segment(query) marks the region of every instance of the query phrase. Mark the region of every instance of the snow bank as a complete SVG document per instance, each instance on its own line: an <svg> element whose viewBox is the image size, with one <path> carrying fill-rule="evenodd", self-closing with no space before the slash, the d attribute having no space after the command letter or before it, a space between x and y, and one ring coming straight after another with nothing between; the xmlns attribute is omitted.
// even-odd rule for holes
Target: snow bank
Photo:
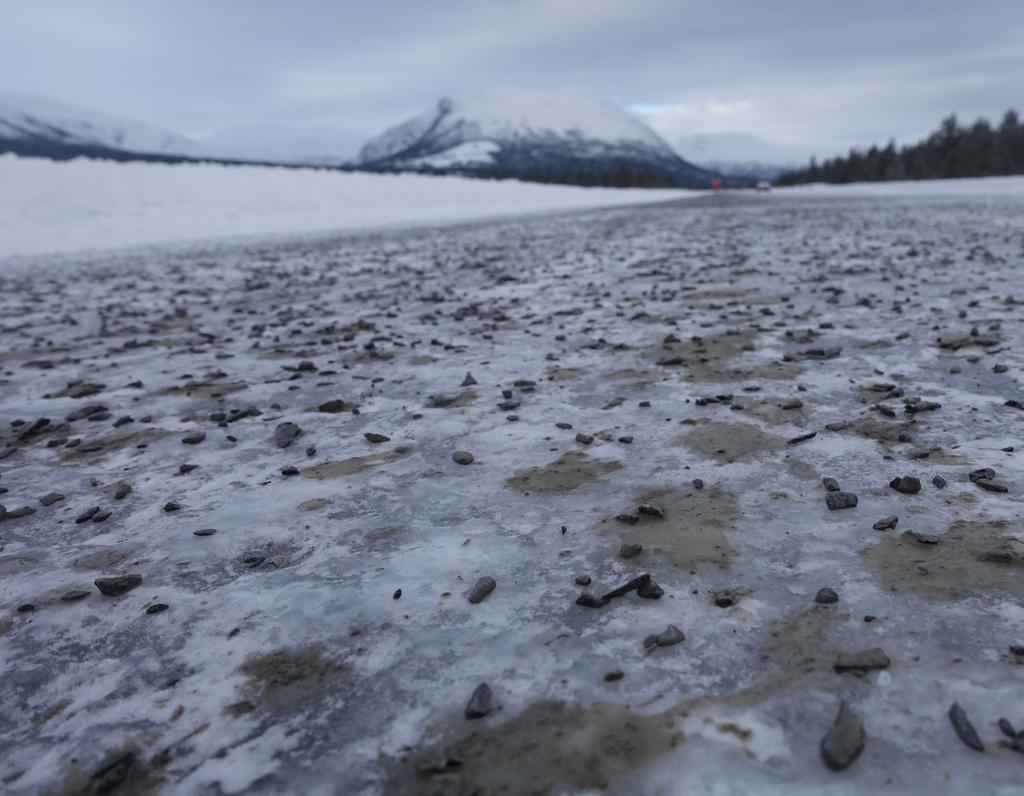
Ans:
<svg viewBox="0 0 1024 796"><path fill-rule="evenodd" d="M384 175L296 169L208 164L119 163L81 159L62 162L0 154L0 256L62 252L230 236L285 234L462 221L506 215L662 201L700 194L681 190L587 188L414 175Z"/></svg>
<svg viewBox="0 0 1024 796"><path fill-rule="evenodd" d="M881 197L914 196L1004 196L1011 195L1024 196L1024 176L998 177L886 182L878 183L854 183L838 185L819 183L776 189L781 193L788 195L801 195L824 196L828 195Z"/></svg>

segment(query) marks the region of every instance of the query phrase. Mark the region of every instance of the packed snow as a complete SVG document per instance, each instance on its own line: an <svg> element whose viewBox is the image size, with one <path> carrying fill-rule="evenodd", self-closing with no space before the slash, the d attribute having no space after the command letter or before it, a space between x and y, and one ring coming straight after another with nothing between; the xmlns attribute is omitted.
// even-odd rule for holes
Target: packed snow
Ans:
<svg viewBox="0 0 1024 796"><path fill-rule="evenodd" d="M288 234L463 221L509 215L662 201L700 194L682 190L584 188L449 177L349 173L327 170L197 164L120 163L81 159L62 162L0 154L0 256L60 252L231 236Z"/></svg>
<svg viewBox="0 0 1024 796"><path fill-rule="evenodd" d="M842 184L815 183L806 185L782 187L776 190L789 196L831 197L875 197L882 198L943 196L990 197L994 198L1024 196L1024 176L995 177L904 181L870 182Z"/></svg>
<svg viewBox="0 0 1024 796"><path fill-rule="evenodd" d="M447 227L105 254L0 274L3 357L0 436L0 780L5 794L262 794L420 796L424 794L759 794L1019 794L1022 773L1024 640L1024 326L1022 197L851 196L838 189L825 196L726 194L690 201Z"/></svg>

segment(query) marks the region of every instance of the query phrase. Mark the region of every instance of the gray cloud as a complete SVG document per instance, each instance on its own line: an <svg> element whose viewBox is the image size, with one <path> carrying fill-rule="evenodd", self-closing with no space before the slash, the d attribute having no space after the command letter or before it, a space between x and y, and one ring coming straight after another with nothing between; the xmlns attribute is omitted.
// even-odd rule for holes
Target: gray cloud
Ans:
<svg viewBox="0 0 1024 796"><path fill-rule="evenodd" d="M193 134L241 124L281 124L337 128L343 140L352 142L429 105L441 94L474 91L494 85L521 85L575 90L617 102L641 114L669 139L693 132L742 131L828 154L853 142L916 138L952 110L967 118L996 115L1012 104L1022 108L1024 3L1019 0L863 0L859 2L719 0L453 0L393 2L230 0L7 0L0 29L0 71L5 89L45 94Z"/></svg>

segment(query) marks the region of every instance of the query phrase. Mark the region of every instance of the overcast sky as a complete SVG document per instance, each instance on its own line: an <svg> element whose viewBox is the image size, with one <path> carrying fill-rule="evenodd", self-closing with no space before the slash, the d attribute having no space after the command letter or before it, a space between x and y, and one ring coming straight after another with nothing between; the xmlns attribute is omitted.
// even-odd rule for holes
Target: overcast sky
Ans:
<svg viewBox="0 0 1024 796"><path fill-rule="evenodd" d="M480 90L495 85L553 87L611 100L640 114L670 141L693 132L739 131L824 152L860 142L913 139L934 128L944 114L999 116L1010 105L1024 110L1024 0L406 0L287 0L0 0L0 89L37 93L121 115L194 136L231 126L273 124L336 128L347 155L366 137L433 104L439 96Z"/></svg>

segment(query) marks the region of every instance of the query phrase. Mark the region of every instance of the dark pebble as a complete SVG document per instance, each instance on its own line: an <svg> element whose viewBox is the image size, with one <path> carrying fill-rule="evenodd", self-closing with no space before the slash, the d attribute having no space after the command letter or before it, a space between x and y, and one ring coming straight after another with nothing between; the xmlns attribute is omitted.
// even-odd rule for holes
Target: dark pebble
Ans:
<svg viewBox="0 0 1024 796"><path fill-rule="evenodd" d="M643 641L643 647L647 650L651 650L657 647L665 647L674 645L680 643L685 640L685 634L676 626L670 623L665 630L657 634L648 635Z"/></svg>
<svg viewBox="0 0 1024 796"><path fill-rule="evenodd" d="M464 714L466 719L473 720L482 718L491 712L493 708L493 693L489 686L484 682L477 686L472 695L465 708Z"/></svg>
<svg viewBox="0 0 1024 796"><path fill-rule="evenodd" d="M163 603L156 603L149 606L145 609L145 613L150 615L160 613L167 610L169 606Z"/></svg>
<svg viewBox="0 0 1024 796"><path fill-rule="evenodd" d="M975 729L962 708L958 703L954 702L948 712L948 716L953 727L957 735L964 744L975 751L984 752L984 746Z"/></svg>
<svg viewBox="0 0 1024 796"><path fill-rule="evenodd" d="M637 557L642 553L643 549L642 545L638 544L633 544L625 543L620 546L619 553L620 557L624 559L631 559Z"/></svg>
<svg viewBox="0 0 1024 796"><path fill-rule="evenodd" d="M285 422L277 426L275 430L274 439L275 444L282 449L287 447L302 433L300 428L297 424L290 422Z"/></svg>
<svg viewBox="0 0 1024 796"><path fill-rule="evenodd" d="M390 441L390 437L374 432L364 432L364 438L369 442L375 444L385 443Z"/></svg>
<svg viewBox="0 0 1024 796"><path fill-rule="evenodd" d="M464 451L457 451L452 454L452 460L456 463L462 465L468 465L473 463L474 457L470 452Z"/></svg>
<svg viewBox="0 0 1024 796"><path fill-rule="evenodd" d="M119 596L135 588L141 584L142 580L141 575L135 574L129 574L120 576L96 579L94 583L98 590L105 596Z"/></svg>
<svg viewBox="0 0 1024 796"><path fill-rule="evenodd" d="M472 604L480 603L492 593L496 587L496 581L491 576L484 576L479 578L470 591L467 596L468 601Z"/></svg>
<svg viewBox="0 0 1024 796"><path fill-rule="evenodd" d="M195 445L202 443L205 439L207 435L203 432L194 432L182 438L182 444Z"/></svg>
<svg viewBox="0 0 1024 796"><path fill-rule="evenodd" d="M908 494L916 494L920 492L921 487L921 483L919 479L913 476L902 476L889 481L889 487L901 493Z"/></svg>
<svg viewBox="0 0 1024 796"><path fill-rule="evenodd" d="M870 670L887 668L890 664L890 660L883 650L879 648L872 648L850 653L839 654L834 666L834 670L839 673L848 672L862 673Z"/></svg>
<svg viewBox="0 0 1024 796"><path fill-rule="evenodd" d="M833 589L826 587L824 587L817 592L814 601L818 604L832 604L838 602L839 598L838 594Z"/></svg>
<svg viewBox="0 0 1024 796"><path fill-rule="evenodd" d="M613 670L606 673L603 678L605 682L615 682L624 679L624 672L621 670Z"/></svg>
<svg viewBox="0 0 1024 796"><path fill-rule="evenodd" d="M214 535L217 531L213 528L204 528L193 532L195 536L201 537L205 537Z"/></svg>
<svg viewBox="0 0 1024 796"><path fill-rule="evenodd" d="M848 707L845 701L842 701L833 724L821 741L820 752L823 760L828 768L834 771L841 771L846 769L860 756L865 744L866 736L860 716Z"/></svg>
<svg viewBox="0 0 1024 796"><path fill-rule="evenodd" d="M80 514L75 520L76 523L81 524L93 519L91 518L100 511L100 506L93 506Z"/></svg>
<svg viewBox="0 0 1024 796"><path fill-rule="evenodd" d="M839 491L835 492L830 492L826 494L826 502L828 509L833 511L852 508L856 507L858 503L858 497L854 494L848 492Z"/></svg>

